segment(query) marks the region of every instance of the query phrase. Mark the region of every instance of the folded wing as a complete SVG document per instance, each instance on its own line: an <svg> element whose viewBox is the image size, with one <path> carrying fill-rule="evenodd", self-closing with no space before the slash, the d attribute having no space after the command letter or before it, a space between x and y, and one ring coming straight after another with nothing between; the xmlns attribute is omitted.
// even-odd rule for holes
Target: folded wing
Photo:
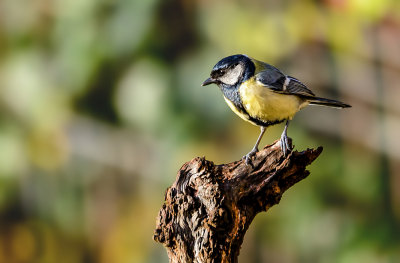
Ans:
<svg viewBox="0 0 400 263"><path fill-rule="evenodd" d="M292 95L298 95L308 97L315 97L314 93L310 90L302 83L297 79L293 77L284 75L284 74L274 67L269 64L266 69L256 74L256 80L261 84L277 93Z"/></svg>

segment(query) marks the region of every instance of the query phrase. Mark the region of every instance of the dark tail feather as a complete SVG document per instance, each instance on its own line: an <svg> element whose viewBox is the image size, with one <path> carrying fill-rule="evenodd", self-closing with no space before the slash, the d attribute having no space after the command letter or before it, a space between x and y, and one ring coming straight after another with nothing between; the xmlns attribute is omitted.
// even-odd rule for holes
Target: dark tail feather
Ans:
<svg viewBox="0 0 400 263"><path fill-rule="evenodd" d="M347 108L352 106L342 102L335 100L328 99L317 97L310 97L306 99L310 102L310 105L320 105L332 107L339 108Z"/></svg>

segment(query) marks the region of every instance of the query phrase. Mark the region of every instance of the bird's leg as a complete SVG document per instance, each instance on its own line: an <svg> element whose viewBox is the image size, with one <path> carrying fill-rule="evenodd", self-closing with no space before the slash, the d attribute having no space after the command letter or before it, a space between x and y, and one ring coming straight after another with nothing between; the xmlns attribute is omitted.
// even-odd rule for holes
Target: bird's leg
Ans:
<svg viewBox="0 0 400 263"><path fill-rule="evenodd" d="M253 148L248 154L243 157L245 160L247 165L248 164L249 164L251 160L251 156L252 158L258 151L258 146L266 130L266 127L262 126L261 127L261 131L259 136Z"/></svg>
<svg viewBox="0 0 400 263"><path fill-rule="evenodd" d="M291 150L288 140L287 133L287 129L289 124L289 120L287 120L285 126L285 127L282 134L280 139L281 147L283 154L286 157L288 153L288 151L292 151Z"/></svg>

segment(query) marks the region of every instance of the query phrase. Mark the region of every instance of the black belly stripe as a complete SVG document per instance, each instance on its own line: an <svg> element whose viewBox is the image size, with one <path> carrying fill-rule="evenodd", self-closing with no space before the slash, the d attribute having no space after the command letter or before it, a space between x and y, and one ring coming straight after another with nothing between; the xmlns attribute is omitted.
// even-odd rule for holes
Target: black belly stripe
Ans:
<svg viewBox="0 0 400 263"><path fill-rule="evenodd" d="M282 120L268 121L267 122L251 117L246 111L247 116L249 116L249 121L250 121L259 126L267 127L270 126L281 123L286 120Z"/></svg>

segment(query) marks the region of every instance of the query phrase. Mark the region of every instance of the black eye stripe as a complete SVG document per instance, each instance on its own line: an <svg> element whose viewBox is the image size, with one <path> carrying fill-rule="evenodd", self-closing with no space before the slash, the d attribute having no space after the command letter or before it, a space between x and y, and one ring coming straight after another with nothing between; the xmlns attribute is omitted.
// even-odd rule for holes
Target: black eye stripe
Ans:
<svg viewBox="0 0 400 263"><path fill-rule="evenodd" d="M226 65L220 68L213 71L211 75L213 76L211 77L217 78L222 76L226 74L228 70L232 70L233 69L238 65L240 64L238 63L233 63L229 65Z"/></svg>
<svg viewBox="0 0 400 263"><path fill-rule="evenodd" d="M220 69L216 71L216 75L219 76L225 75L224 74L224 70Z"/></svg>

